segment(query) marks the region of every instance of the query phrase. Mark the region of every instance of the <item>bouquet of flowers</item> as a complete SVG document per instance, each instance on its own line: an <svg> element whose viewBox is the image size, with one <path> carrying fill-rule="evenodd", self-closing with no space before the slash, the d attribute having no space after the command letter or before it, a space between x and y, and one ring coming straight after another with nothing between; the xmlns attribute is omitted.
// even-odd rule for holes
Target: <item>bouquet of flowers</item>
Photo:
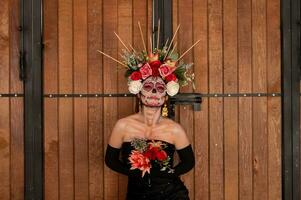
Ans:
<svg viewBox="0 0 301 200"><path fill-rule="evenodd" d="M147 142L147 139L142 139L136 138L131 141L131 144L134 148L131 152L128 159L129 159L131 166L130 170L138 169L142 171L142 177L144 176L147 171L150 175L150 169L152 168L152 164L157 163L160 167L160 171L163 171L168 170L168 173L174 173L174 171L171 167L169 162L171 158L167 154L165 150L164 149L168 146L160 141L156 141L152 140L151 142Z"/></svg>
<svg viewBox="0 0 301 200"><path fill-rule="evenodd" d="M167 89L167 94L172 96L178 93L179 87L184 86L191 82L194 89L195 89L194 82L194 73L190 73L189 70L194 63L190 63L186 64L181 60L200 40L195 43L189 48L180 56L174 51L177 44L176 42L171 50L171 48L174 39L178 31L180 26L178 26L174 35L169 45L168 45L168 38L167 40L162 48L159 47L160 20L159 23L159 29L157 37L157 43L155 47L150 37L150 47L147 52L146 47L143 37L143 35L139 21L138 23L141 37L144 48L144 50L140 51L136 51L129 43L129 47L125 45L121 38L114 32L117 37L122 44L126 48L122 50L121 58L122 57L124 61L120 61L110 56L99 50L97 51L117 62L126 68L125 76L128 80L128 87L129 91L133 94L139 93L142 87L142 81L151 76L159 76L165 81Z"/></svg>

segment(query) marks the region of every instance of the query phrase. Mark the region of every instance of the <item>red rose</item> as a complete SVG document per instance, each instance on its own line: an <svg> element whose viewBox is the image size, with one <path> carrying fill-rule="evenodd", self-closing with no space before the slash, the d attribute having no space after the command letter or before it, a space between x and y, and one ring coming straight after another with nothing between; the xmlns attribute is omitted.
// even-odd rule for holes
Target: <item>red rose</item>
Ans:
<svg viewBox="0 0 301 200"><path fill-rule="evenodd" d="M141 72L142 78L143 79L145 79L151 75L152 75L152 70L149 64L147 63L143 65L139 70Z"/></svg>
<svg viewBox="0 0 301 200"><path fill-rule="evenodd" d="M150 159L151 160L155 160L157 156L157 154L159 151L160 150L156 147L151 147L151 148L147 150L144 154L144 156Z"/></svg>
<svg viewBox="0 0 301 200"><path fill-rule="evenodd" d="M170 74L167 76L165 78L167 82L172 81L176 81L177 78L175 74L171 73L173 74Z"/></svg>
<svg viewBox="0 0 301 200"><path fill-rule="evenodd" d="M159 76L160 74L158 70L159 66L160 68L161 62L158 60L154 61L149 63L149 64L152 70L152 75L155 76Z"/></svg>
<svg viewBox="0 0 301 200"><path fill-rule="evenodd" d="M159 151L158 151L156 156L159 161L162 161L166 159L167 157L167 153L163 150Z"/></svg>
<svg viewBox="0 0 301 200"><path fill-rule="evenodd" d="M159 72L160 74L163 78L167 76L172 73L175 69L175 67L170 67L169 65L165 64L161 65L159 68Z"/></svg>
<svg viewBox="0 0 301 200"><path fill-rule="evenodd" d="M142 76L140 72L138 71L134 71L130 76L131 79L134 80L138 80L142 78Z"/></svg>

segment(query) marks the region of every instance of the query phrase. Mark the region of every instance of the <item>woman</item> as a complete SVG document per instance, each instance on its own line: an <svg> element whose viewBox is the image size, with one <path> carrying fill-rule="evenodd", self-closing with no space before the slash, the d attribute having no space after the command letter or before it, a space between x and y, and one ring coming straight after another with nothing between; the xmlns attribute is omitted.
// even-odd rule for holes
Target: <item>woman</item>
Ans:
<svg viewBox="0 0 301 200"><path fill-rule="evenodd" d="M141 91L138 96L142 104L142 109L140 112L118 120L110 136L106 152L105 161L108 167L118 172L128 176L128 183L127 200L149 199L160 200L175 200L179 199L184 200L189 199L187 189L179 177L181 175L189 171L194 167L195 161L193 151L191 145L183 128L177 123L167 118L161 116L161 109L163 104L167 101L168 97L166 94L166 85L162 78L158 76L151 76L143 81ZM131 143L135 138L147 139L147 141L154 141L158 143L164 144L166 154L172 159L168 160L171 167L173 163L173 154L176 149L180 159L179 164L172 168L174 172L169 174L167 170L161 172L160 167L155 166L149 170L151 173L145 172L143 177L141 177L142 171L136 168L131 170L130 154L133 149ZM122 154L122 161L119 160L120 149Z"/></svg>
<svg viewBox="0 0 301 200"><path fill-rule="evenodd" d="M143 38L142 39L144 51L138 52L131 46L131 52L118 35L118 38L125 47L122 57L124 61L123 63L100 51L99 52L127 68L125 76L127 77L130 92L137 95L142 109L138 113L118 120L114 127L109 139L106 151L105 160L106 165L113 170L128 176L127 200L140 200L144 199L153 200L189 200L188 190L180 178L180 175L184 174L191 170L195 164L195 160L193 150L188 138L183 128L177 123L161 115L163 104L165 116L167 96L172 96L178 93L180 86L186 85L189 81L193 82L194 74L189 74L188 70L192 64L186 64L179 61L192 47L196 45L199 41L193 45L178 58L178 54L174 52L174 48L170 50L174 37L167 48L167 41L162 49L158 49L159 43L154 50L151 42L150 47L151 51L147 54ZM175 166L173 166L173 156L176 150L181 161ZM119 158L121 153L121 161Z"/></svg>

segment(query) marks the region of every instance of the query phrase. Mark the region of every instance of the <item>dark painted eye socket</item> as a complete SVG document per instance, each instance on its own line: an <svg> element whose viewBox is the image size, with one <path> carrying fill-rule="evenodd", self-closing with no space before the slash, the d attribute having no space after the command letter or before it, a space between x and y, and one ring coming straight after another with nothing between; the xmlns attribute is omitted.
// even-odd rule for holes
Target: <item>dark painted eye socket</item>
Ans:
<svg viewBox="0 0 301 200"><path fill-rule="evenodd" d="M147 91L151 91L153 88L153 84L149 83L145 83L143 86L143 89Z"/></svg>
<svg viewBox="0 0 301 200"><path fill-rule="evenodd" d="M165 89L166 88L162 85L158 85L156 88L159 93L164 93Z"/></svg>
<svg viewBox="0 0 301 200"><path fill-rule="evenodd" d="M164 84L158 83L156 85L156 90L160 93L164 93L166 89L166 86Z"/></svg>

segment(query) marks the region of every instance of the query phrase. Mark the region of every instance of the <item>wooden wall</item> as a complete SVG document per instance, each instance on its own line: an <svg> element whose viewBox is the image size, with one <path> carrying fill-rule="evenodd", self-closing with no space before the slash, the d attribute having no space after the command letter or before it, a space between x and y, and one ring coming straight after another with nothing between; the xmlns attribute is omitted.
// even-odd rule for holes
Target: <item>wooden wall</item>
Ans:
<svg viewBox="0 0 301 200"><path fill-rule="evenodd" d="M185 181L189 185L192 199L224 199L228 200L239 199L247 200L256 199L281 199L281 97L264 97L260 96L244 97L244 93L281 93L280 32L280 0L222 0L199 0L179 0L173 2L173 25L175 30L177 24L181 24L181 30L178 36L179 51L183 52L199 38L202 42L193 50L193 55L188 56L183 60L195 62L194 69L196 76L196 92L214 95L203 98L202 111L198 112L191 112L191 108L185 107L178 109L179 120L186 130L194 146L197 164L194 171L185 176ZM242 94L242 97L215 97L214 94L238 94ZM182 91L192 91L191 87Z"/></svg>
<svg viewBox="0 0 301 200"><path fill-rule="evenodd" d="M204 97L201 111L193 112L191 106L181 106L177 108L177 120L183 125L193 145L196 157L196 167L182 178L189 189L191 200L224 199L228 200L241 199L281 199L281 97ZM204 94L239 93L280 93L280 7L279 0L177 0L173 0L173 29L182 24L177 39L179 52L183 52L198 39L202 39L200 43L184 60L194 62L194 69L196 76L196 91ZM44 7L44 88L45 94L127 93L123 71L117 71L115 63L96 52L99 48L116 58L122 47L112 32L116 31L124 40L131 43L138 49L142 49L137 21L140 21L147 42L151 28L152 0L122 0L108 1L91 0L87 1L71 0L44 0ZM104 165L104 155L108 137L117 119L134 112L133 98L65 97L56 98L46 97L44 110L45 128L45 199L124 199L126 190L126 177L113 172ZM192 92L192 87L185 87L181 92Z"/></svg>
<svg viewBox="0 0 301 200"><path fill-rule="evenodd" d="M19 10L17 9L19 5L19 1L15 0L1 0L0 3L0 94L4 94L0 98L0 199L10 199L12 200L23 199L24 188L24 149L23 111L23 85L19 78L19 62L18 58L19 52L19 35L18 31L19 21Z"/></svg>
<svg viewBox="0 0 301 200"><path fill-rule="evenodd" d="M44 5L44 38L45 42L44 63L44 88L45 94L55 94L118 93L128 93L123 70L117 71L117 64L104 57L95 50L100 49L117 58L122 47L113 32L117 32L124 40L134 45L138 49L143 48L137 22L140 21L145 38L149 38L151 23L152 1L130 0L106 1L92 0L88 1L70 0L45 0ZM117 119L130 114L134 112L133 98L69 98L45 98L45 199L115 199L125 199L127 178L112 171L104 165L104 155L109 135Z"/></svg>

